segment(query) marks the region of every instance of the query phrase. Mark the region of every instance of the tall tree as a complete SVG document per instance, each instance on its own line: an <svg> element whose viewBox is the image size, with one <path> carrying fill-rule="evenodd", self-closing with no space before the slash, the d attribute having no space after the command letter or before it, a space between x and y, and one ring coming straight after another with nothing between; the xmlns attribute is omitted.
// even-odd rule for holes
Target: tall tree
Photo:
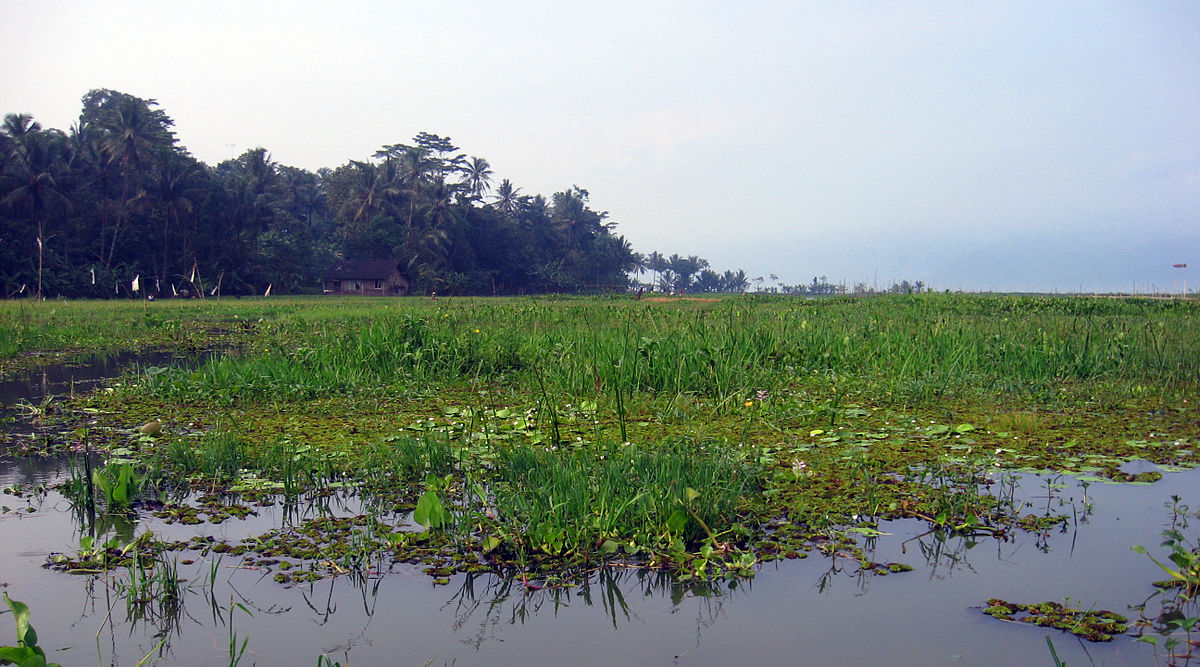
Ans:
<svg viewBox="0 0 1200 667"><path fill-rule="evenodd" d="M190 254L190 235L183 233L181 222L184 218L193 214L202 191L198 181L202 171L198 163L191 157L177 154L164 159L157 167L148 180L146 194L162 220L162 251L158 274L162 284L167 284L172 274L170 244L172 222L184 244L184 253L176 264L181 270L194 264L197 258Z"/></svg>
<svg viewBox="0 0 1200 667"><path fill-rule="evenodd" d="M151 162L175 149L175 139L172 131L173 121L160 109L155 109L157 102L106 89L97 89L84 96L84 108L80 118L80 127L93 130L100 149L109 164L118 168L122 185L120 214L113 229L108 249L101 258L106 267L112 266L123 224L126 228L131 221L133 200Z"/></svg>
<svg viewBox="0 0 1200 667"><path fill-rule="evenodd" d="M513 215L516 211L520 202L520 188L514 187L510 180L506 178L502 180L496 191L496 200L491 204L506 215Z"/></svg>
<svg viewBox="0 0 1200 667"><path fill-rule="evenodd" d="M0 200L8 209L25 210L36 231L37 282L36 293L40 299L43 295L43 280L45 248L49 240L46 226L48 212L55 206L66 206L68 200L60 188L58 181L66 166L65 159L67 140L64 134L57 130L44 131L27 116L9 114L5 120L3 131L9 149L5 165L5 174L11 178L13 185Z"/></svg>
<svg viewBox="0 0 1200 667"><path fill-rule="evenodd" d="M465 187L468 194L477 201L481 201L491 188L491 180L493 173L487 160L480 157L473 157L464 162L460 170L462 175L462 183Z"/></svg>

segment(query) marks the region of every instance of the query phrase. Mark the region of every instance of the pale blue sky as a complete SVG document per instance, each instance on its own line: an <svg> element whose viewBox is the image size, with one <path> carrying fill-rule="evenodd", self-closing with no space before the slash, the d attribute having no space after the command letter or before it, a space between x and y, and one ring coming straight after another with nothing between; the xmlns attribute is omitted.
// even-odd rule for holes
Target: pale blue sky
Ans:
<svg viewBox="0 0 1200 667"><path fill-rule="evenodd" d="M718 269L739 268L794 284L822 274L837 282L923 279L937 288L1062 291L1200 287L1200 2L631 2L125 3L0 1L0 112L30 112L45 126L69 128L87 89L105 87L157 100L175 121L178 137L197 157L211 164L261 144L281 163L313 169L367 157L383 144L405 142L421 130L449 136L467 153L488 158L498 178L509 178L526 193L549 193L577 184L591 190L593 207L607 211L638 250L703 255Z"/></svg>

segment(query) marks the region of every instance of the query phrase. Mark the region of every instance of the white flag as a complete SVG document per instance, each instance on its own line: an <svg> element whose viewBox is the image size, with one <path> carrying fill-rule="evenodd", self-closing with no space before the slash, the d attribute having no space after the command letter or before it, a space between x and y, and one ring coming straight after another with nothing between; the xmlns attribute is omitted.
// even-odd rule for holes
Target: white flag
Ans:
<svg viewBox="0 0 1200 667"><path fill-rule="evenodd" d="M140 290L140 274L138 274L133 280L131 284L131 291L136 292Z"/></svg>
<svg viewBox="0 0 1200 667"><path fill-rule="evenodd" d="M177 291L173 283L171 285L173 296L173 297L177 297L178 295Z"/></svg>
<svg viewBox="0 0 1200 667"><path fill-rule="evenodd" d="M94 266L91 270L91 284L95 286L96 280L95 282L95 277Z"/></svg>
<svg viewBox="0 0 1200 667"><path fill-rule="evenodd" d="M269 296L271 292L271 289L273 285L273 283L269 284L264 294L264 296Z"/></svg>
<svg viewBox="0 0 1200 667"><path fill-rule="evenodd" d="M193 267L191 277L189 281L190 282L194 284L195 283L196 273L196 266L194 263Z"/></svg>
<svg viewBox="0 0 1200 667"><path fill-rule="evenodd" d="M42 239L39 236L36 240L38 245L39 251L40 252L42 251L43 247Z"/></svg>
<svg viewBox="0 0 1200 667"><path fill-rule="evenodd" d="M216 294L219 287L219 285L217 285L211 290L210 295L214 295Z"/></svg>
<svg viewBox="0 0 1200 667"><path fill-rule="evenodd" d="M155 281L155 291L156 293L161 292L160 283L158 278L156 278Z"/></svg>
<svg viewBox="0 0 1200 667"><path fill-rule="evenodd" d="M22 285L19 291L18 290L18 294L23 294L26 288L26 284L22 284Z"/></svg>

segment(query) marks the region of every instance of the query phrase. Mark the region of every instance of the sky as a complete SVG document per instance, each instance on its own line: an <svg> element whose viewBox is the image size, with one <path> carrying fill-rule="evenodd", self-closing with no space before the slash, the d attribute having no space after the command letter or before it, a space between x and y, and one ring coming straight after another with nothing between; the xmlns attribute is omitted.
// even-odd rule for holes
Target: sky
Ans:
<svg viewBox="0 0 1200 667"><path fill-rule="evenodd" d="M407 143L421 130L450 137L463 153L488 159L498 180L508 178L525 194L545 194L579 185L639 252L704 256L715 270L738 269L793 285L821 276L848 286L921 280L935 289L1057 292L1200 290L1200 1L954 2L557 1L439 2L81 2L0 0L0 113L29 113L44 126L67 130L77 119L87 90L107 88L158 101L191 154L212 165L260 145L279 163L314 170L368 158L384 144Z"/></svg>

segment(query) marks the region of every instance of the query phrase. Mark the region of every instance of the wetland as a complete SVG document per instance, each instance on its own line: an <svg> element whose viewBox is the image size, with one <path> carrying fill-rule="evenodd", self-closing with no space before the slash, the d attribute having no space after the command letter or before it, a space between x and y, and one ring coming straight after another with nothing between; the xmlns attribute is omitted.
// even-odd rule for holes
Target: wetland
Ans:
<svg viewBox="0 0 1200 667"><path fill-rule="evenodd" d="M612 664L881 664L1189 664L1200 621L1197 446L1200 442L1200 306L1191 301L926 295L808 300L754 294L707 301L610 298L409 299L287 298L153 302L0 302L3 442L0 463L0 589L29 609L0 616L0 645L21 650L8 619L28 618L49 661L62 663L453 664L573 663L598 654Z"/></svg>

